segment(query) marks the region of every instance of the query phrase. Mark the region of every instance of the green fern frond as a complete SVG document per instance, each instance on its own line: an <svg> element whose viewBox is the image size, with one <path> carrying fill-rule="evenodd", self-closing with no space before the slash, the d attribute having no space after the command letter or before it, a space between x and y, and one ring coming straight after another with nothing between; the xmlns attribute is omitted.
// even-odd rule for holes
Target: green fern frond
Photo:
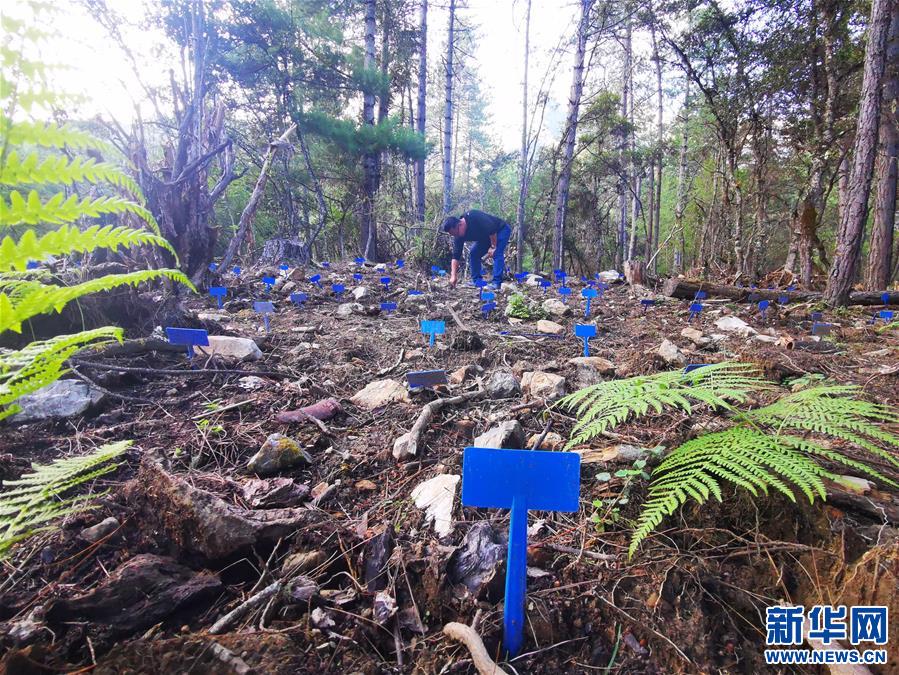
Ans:
<svg viewBox="0 0 899 675"><path fill-rule="evenodd" d="M764 380L752 364L724 362L703 367L685 374L681 371L664 372L652 375L603 382L584 388L561 399L557 405L575 412L578 419L573 431L573 436L566 447L570 448L597 436L632 417L647 415L651 410L660 413L667 409L681 409L691 414L693 404L698 403L715 408L733 409L731 402L744 402L750 393L769 389L771 385Z"/></svg>
<svg viewBox="0 0 899 675"><path fill-rule="evenodd" d="M13 545L39 531L49 529L45 523L81 512L91 507L88 501L98 495L81 495L65 498L66 493L116 469L118 465L114 460L124 453L132 441L121 441L102 446L88 455L59 459L48 465L32 465L33 473L22 476L19 480L5 482L5 487L14 489L0 493L0 560L7 557Z"/></svg>
<svg viewBox="0 0 899 675"><path fill-rule="evenodd" d="M8 155L4 164L0 169L0 184L15 186L31 184L32 185L71 185L78 182L86 182L95 184L105 182L125 190L143 205L142 193L136 183L111 163L99 162L93 158L77 157L70 159L64 156L52 156L41 159L37 153L29 153L21 160L17 151L12 151Z"/></svg>
<svg viewBox="0 0 899 675"><path fill-rule="evenodd" d="M37 190L31 190L26 198L16 189L9 193L9 201L0 196L0 226L35 225L42 223L60 224L74 222L82 218L94 218L109 214L133 214L145 222L155 233L159 232L158 225L150 212L142 205L129 199L115 196L105 196L96 198L84 197L80 201L76 195L67 196L61 191L47 200L42 201Z"/></svg>
<svg viewBox="0 0 899 675"><path fill-rule="evenodd" d="M13 404L20 397L33 392L55 381L66 372L64 366L67 359L85 346L101 344L115 340L120 342L124 339L121 329L113 327L103 327L70 335L57 336L50 339L31 343L21 350L0 352L0 421L18 411L18 407Z"/></svg>
<svg viewBox="0 0 899 675"><path fill-rule="evenodd" d="M6 129L6 138L9 145L13 147L18 146L33 145L60 150L67 149L76 151L97 150L108 154L112 152L111 146L87 132L79 130L70 124L58 125L53 123L36 121L28 121L14 122L4 115L0 114L0 128Z"/></svg>
<svg viewBox="0 0 899 675"><path fill-rule="evenodd" d="M66 255L77 252L84 253L100 248L104 248L116 251L121 247L126 248L142 245L153 245L166 249L174 255L174 250L166 239L147 231L109 225L104 227L96 226L81 230L75 226L64 225L39 237L33 230L27 230L17 242L11 236L6 236L0 243L0 271L12 270L25 271L28 260L41 260L48 256Z"/></svg>
<svg viewBox="0 0 899 675"><path fill-rule="evenodd" d="M53 311L59 312L70 302L84 295L105 291L128 285L136 286L141 283L162 278L167 278L195 290L194 286L181 271L170 269L150 269L120 274L112 274L71 286L36 285L25 282L14 288L18 293L13 301L14 293L0 292L0 332L7 330L21 332L21 323L31 317Z"/></svg>

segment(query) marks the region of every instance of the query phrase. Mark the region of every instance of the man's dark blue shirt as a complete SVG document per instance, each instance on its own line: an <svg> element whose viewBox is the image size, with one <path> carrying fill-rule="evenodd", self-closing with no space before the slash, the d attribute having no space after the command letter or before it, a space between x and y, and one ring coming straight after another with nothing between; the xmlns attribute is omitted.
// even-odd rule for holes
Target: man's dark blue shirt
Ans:
<svg viewBox="0 0 899 675"><path fill-rule="evenodd" d="M481 242L489 242L491 235L496 234L507 223L497 217L478 210L470 210L462 215L467 224L465 236L454 237L453 259L462 260L464 242L468 241Z"/></svg>

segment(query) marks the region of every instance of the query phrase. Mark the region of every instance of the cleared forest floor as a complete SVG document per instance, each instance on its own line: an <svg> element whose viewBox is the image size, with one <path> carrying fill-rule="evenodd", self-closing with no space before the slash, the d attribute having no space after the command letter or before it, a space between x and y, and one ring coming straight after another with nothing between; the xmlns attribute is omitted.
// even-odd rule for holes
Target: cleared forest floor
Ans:
<svg viewBox="0 0 899 675"><path fill-rule="evenodd" d="M290 303L282 280L271 294L277 308L267 336L251 301L266 299L259 270L231 283L225 311L207 296L185 299L190 310L223 315L202 324L213 335L251 336L263 351L261 361L237 363L197 356L193 373L183 353L157 351L86 359L79 371L110 392L96 410L83 418L4 427L0 436L0 479L18 477L31 464L124 438L136 441L118 471L95 482L100 506L22 544L0 574L0 636L5 672L184 673L475 673L468 651L441 633L449 620L475 625L489 652L497 656L502 634L503 561L508 512L461 507L456 486L450 534L440 537L412 496L415 487L439 475L461 475L461 450L502 421L518 420L529 446L546 430L543 448L560 448L575 420L537 395L487 396L445 407L428 424L415 456L396 460L394 441L411 429L425 404L448 392L393 392L396 400L369 409L350 399L372 382L391 379L403 385L406 371L468 368L461 383L449 384L450 395L478 391L497 370L561 375L569 392L585 381L581 343L572 326L584 322L581 283L573 281L572 315L548 318L564 326L562 336L500 335L501 330L534 335L536 321L510 325L503 312L510 290L497 293L498 309L485 319L475 289L449 289L446 282L395 268L389 293L370 266L363 273L367 294L347 318L337 317L338 304L352 301L354 265L335 265L322 272L323 291L294 274L295 289L309 294L303 307ZM754 500L731 489L726 503L684 508L628 560L629 522L638 515L646 482L598 475L632 467L636 449L673 448L703 428L714 428L716 413L699 408L691 416L676 411L617 428L583 449L580 513L530 513L527 625L524 653L505 667L520 673L641 672L764 672L764 608L783 600L798 604L887 604L893 635L899 635L899 491L875 488L862 495L837 489L829 503L792 503L782 497ZM811 374L861 386L866 397L895 407L899 401L899 330L878 333L868 322L878 307L823 312L834 333L819 343L809 338L811 305L771 306L763 320L756 307L710 299L698 319L687 323L689 302L662 298L644 309L632 288L615 283L592 307L599 334L590 342L591 355L607 359L618 378L722 360L752 362L778 385ZM259 478L247 470L248 461L275 432L293 440L312 460ZM279 414L333 398L341 409L332 417L278 421ZM713 323L726 313L743 319L764 338L719 330ZM219 631L212 624L272 585L277 588ZM445 320L446 332L431 349L419 328L421 319ZM89 544L81 532L113 516L115 529ZM558 294L523 284L520 291L538 302ZM665 338L680 348L669 364L657 352ZM702 332L701 347L680 333L689 326ZM467 338L447 307L483 342ZM329 288L338 281L348 289L338 301ZM896 650L882 672L899 672ZM399 305L389 316L378 307L384 300ZM898 474L882 463L876 467L897 481ZM22 626L28 616L39 627L30 633ZM414 287L424 292L421 300L406 295Z"/></svg>

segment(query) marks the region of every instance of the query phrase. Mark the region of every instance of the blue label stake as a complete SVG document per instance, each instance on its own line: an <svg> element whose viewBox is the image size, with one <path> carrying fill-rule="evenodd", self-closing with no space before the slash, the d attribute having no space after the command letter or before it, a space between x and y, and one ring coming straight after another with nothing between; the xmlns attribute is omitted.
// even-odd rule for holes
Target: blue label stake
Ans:
<svg viewBox="0 0 899 675"><path fill-rule="evenodd" d="M279 270L283 273L286 274L289 270L290 269L288 264L284 263L283 263L279 266Z"/></svg>
<svg viewBox="0 0 899 675"><path fill-rule="evenodd" d="M833 324L820 322L816 322L812 324L811 333L813 335L830 335L833 328Z"/></svg>
<svg viewBox="0 0 899 675"><path fill-rule="evenodd" d="M222 287L214 286L209 289L210 295L217 298L217 303L219 308L223 308L223 299L227 294L227 287Z"/></svg>
<svg viewBox="0 0 899 675"><path fill-rule="evenodd" d="M299 306L303 304L307 301L308 297L306 293L298 292L290 294L290 299L295 305Z"/></svg>
<svg viewBox="0 0 899 675"><path fill-rule="evenodd" d="M270 333L270 322L269 317L274 311L273 303L269 301L254 301L254 311L263 315L266 333Z"/></svg>
<svg viewBox="0 0 899 675"><path fill-rule="evenodd" d="M763 319L766 318L766 312L771 303L767 299L759 301L758 306L759 310Z"/></svg>
<svg viewBox="0 0 899 675"><path fill-rule="evenodd" d="M881 296L882 303L885 305L889 304L890 297L890 293L886 292L884 292Z"/></svg>
<svg viewBox="0 0 899 675"><path fill-rule="evenodd" d="M689 308L690 313L688 318L688 322L691 322L694 318L698 318L699 315L703 309L703 305L699 302L693 302Z"/></svg>
<svg viewBox="0 0 899 675"><path fill-rule="evenodd" d="M599 281L597 285L598 290L600 299L604 298L604 293L609 288L609 284L603 281Z"/></svg>
<svg viewBox="0 0 899 675"><path fill-rule="evenodd" d="M315 285L318 286L319 289L323 290L323 288L321 284L321 274L317 274L310 277L309 281Z"/></svg>
<svg viewBox="0 0 899 675"><path fill-rule="evenodd" d="M265 276L261 279L266 288L266 292L270 292L275 282L275 278L270 276Z"/></svg>
<svg viewBox="0 0 899 675"><path fill-rule="evenodd" d="M814 322L819 322L821 321L823 317L823 313L821 312L813 312L810 314L810 318L814 324Z"/></svg>
<svg viewBox="0 0 899 675"><path fill-rule="evenodd" d="M588 357L589 355L589 338L596 336L597 332L596 326L592 324L575 324L575 336L583 339L584 350L583 351L583 356Z"/></svg>
<svg viewBox="0 0 899 675"><path fill-rule="evenodd" d="M357 266L361 267L364 265L365 259L366 258L360 257L356 257L354 261Z"/></svg>
<svg viewBox="0 0 899 675"><path fill-rule="evenodd" d="M581 295L586 299L585 318L590 316L591 305L591 301L598 296L598 291L593 288L586 288L582 290Z"/></svg>
<svg viewBox="0 0 899 675"><path fill-rule="evenodd" d="M648 308L649 307L655 305L655 300L651 299L643 299L639 301L643 308L643 313L645 314Z"/></svg>
<svg viewBox="0 0 899 675"><path fill-rule="evenodd" d="M407 372L406 377L409 389L430 388L448 384L446 370L440 370L418 371Z"/></svg>
<svg viewBox="0 0 899 675"><path fill-rule="evenodd" d="M216 272L219 266L215 263L213 262L209 264L208 268L210 272Z"/></svg>
<svg viewBox="0 0 899 675"><path fill-rule="evenodd" d="M539 282L540 285L543 289L545 295L547 290L552 284L550 281L545 279L541 279Z"/></svg>
<svg viewBox="0 0 899 675"><path fill-rule="evenodd" d="M485 303L482 307L482 311L484 315L485 320L489 318L489 314L496 309L496 303L492 301Z"/></svg>
<svg viewBox="0 0 899 675"><path fill-rule="evenodd" d="M429 347L433 347L435 343L435 339L436 335L445 333L445 321L429 320L421 320L421 332L424 334L429 335Z"/></svg>
<svg viewBox="0 0 899 675"><path fill-rule="evenodd" d="M684 368L683 373L684 375L688 374L693 371L709 365L710 364L703 364L689 364Z"/></svg>
<svg viewBox="0 0 899 675"><path fill-rule="evenodd" d="M521 283L527 278L527 273L523 272L519 273L516 273L515 276L516 281L520 284Z"/></svg>
<svg viewBox="0 0 899 675"><path fill-rule="evenodd" d="M328 269L330 266L330 262L326 261L323 261L320 263L323 268Z"/></svg>
<svg viewBox="0 0 899 675"><path fill-rule="evenodd" d="M410 296L419 296L424 294L424 292L419 290L413 289L411 289L406 293Z"/></svg>
<svg viewBox="0 0 899 675"><path fill-rule="evenodd" d="M384 276L380 278L380 283L381 283L385 286L385 290L389 293L389 288L391 281L391 277L387 276Z"/></svg>
<svg viewBox="0 0 899 675"><path fill-rule="evenodd" d="M165 329L168 339L171 344L184 345L189 359L193 359L194 355L193 346L209 346L208 334L207 330L171 327L166 327Z"/></svg>
<svg viewBox="0 0 899 675"><path fill-rule="evenodd" d="M242 271L240 267L238 266L234 266L236 267L233 267L232 271L235 276L240 277Z"/></svg>
<svg viewBox="0 0 899 675"><path fill-rule="evenodd" d="M39 262L34 260L29 260L26 264L26 268L27 270L31 270L38 269L39 267Z"/></svg>
<svg viewBox="0 0 899 675"><path fill-rule="evenodd" d="M342 284L332 284L332 291L336 296L340 297L345 290L345 286Z"/></svg>
<svg viewBox="0 0 899 675"><path fill-rule="evenodd" d="M786 295L781 294L778 298L778 302L779 304L784 306L788 304L789 302L789 297Z"/></svg>
<svg viewBox="0 0 899 675"><path fill-rule="evenodd" d="M353 279L358 282L361 282L364 276L360 273L354 273L353 275Z"/></svg>
<svg viewBox="0 0 899 675"><path fill-rule="evenodd" d="M707 292L704 290L698 290L694 296L694 300L699 301L703 300L707 298Z"/></svg>
<svg viewBox="0 0 899 675"><path fill-rule="evenodd" d="M382 311L386 311L389 315L391 312L396 310L397 306L396 302L383 302L379 304Z"/></svg>
<svg viewBox="0 0 899 675"><path fill-rule="evenodd" d="M506 570L504 613L504 647L512 657L520 652L523 642L527 554L527 511L534 510L574 512L578 510L580 486L580 457L577 453L534 451L511 449L495 449L467 447L463 454L462 502L463 506L511 509Z"/></svg>
<svg viewBox="0 0 899 675"><path fill-rule="evenodd" d="M405 261L402 259L397 259L395 264L397 268L403 268L405 264Z"/></svg>
<svg viewBox="0 0 899 675"><path fill-rule="evenodd" d="M440 270L440 269L437 265L432 265L430 269L433 277L437 276Z"/></svg>
<svg viewBox="0 0 899 675"><path fill-rule="evenodd" d="M882 319L885 323L892 321L894 316L894 312L890 310L880 310L876 315L875 319Z"/></svg>
<svg viewBox="0 0 899 675"><path fill-rule="evenodd" d="M567 300L571 293L571 288L563 285L558 289L558 293L562 296L563 303L567 304Z"/></svg>

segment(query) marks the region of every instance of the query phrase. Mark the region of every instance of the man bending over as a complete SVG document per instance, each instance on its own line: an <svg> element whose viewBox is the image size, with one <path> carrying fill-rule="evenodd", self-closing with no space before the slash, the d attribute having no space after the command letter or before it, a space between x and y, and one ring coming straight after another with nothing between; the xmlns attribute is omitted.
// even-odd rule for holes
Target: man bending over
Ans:
<svg viewBox="0 0 899 675"><path fill-rule="evenodd" d="M458 271L463 251L464 242L469 241L474 242L470 253L469 264L472 281L482 279L481 259L486 255L494 259L493 281L490 287L496 291L500 288L504 273L504 253L511 235L511 228L508 223L497 217L478 210L469 210L460 217L448 216L443 223L443 230L454 237L454 243L451 267L450 284L454 289L458 281Z"/></svg>

